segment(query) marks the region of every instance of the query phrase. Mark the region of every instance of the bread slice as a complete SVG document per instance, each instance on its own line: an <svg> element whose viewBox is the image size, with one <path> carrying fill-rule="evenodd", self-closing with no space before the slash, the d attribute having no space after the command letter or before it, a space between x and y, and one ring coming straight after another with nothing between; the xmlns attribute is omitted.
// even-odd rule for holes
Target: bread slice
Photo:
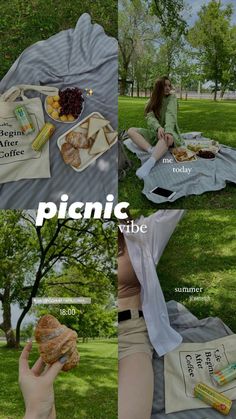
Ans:
<svg viewBox="0 0 236 419"><path fill-rule="evenodd" d="M109 124L109 121L105 119L101 118L98 119L98 118L91 117L89 120L88 134L88 138L90 138L95 134L102 128Z"/></svg>
<svg viewBox="0 0 236 419"><path fill-rule="evenodd" d="M85 122L79 126L82 128L88 129L89 123L87 120L86 122Z"/></svg>
<svg viewBox="0 0 236 419"><path fill-rule="evenodd" d="M103 129L100 129L98 133L94 142L94 143L89 151L90 156L91 155L94 155L100 153L109 149L109 146L104 132Z"/></svg>
<svg viewBox="0 0 236 419"><path fill-rule="evenodd" d="M116 131L112 131L114 132L107 132L105 133L107 141L108 141L109 145L111 145L116 138L118 134Z"/></svg>

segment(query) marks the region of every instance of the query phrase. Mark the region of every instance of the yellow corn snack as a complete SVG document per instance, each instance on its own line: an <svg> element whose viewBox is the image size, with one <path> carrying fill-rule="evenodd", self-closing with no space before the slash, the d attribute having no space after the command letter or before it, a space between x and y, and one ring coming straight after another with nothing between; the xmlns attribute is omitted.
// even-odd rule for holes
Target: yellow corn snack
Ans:
<svg viewBox="0 0 236 419"><path fill-rule="evenodd" d="M40 151L40 150L46 142L47 142L54 132L56 128L52 123L47 122L43 127L35 139L32 144L32 149L35 151Z"/></svg>

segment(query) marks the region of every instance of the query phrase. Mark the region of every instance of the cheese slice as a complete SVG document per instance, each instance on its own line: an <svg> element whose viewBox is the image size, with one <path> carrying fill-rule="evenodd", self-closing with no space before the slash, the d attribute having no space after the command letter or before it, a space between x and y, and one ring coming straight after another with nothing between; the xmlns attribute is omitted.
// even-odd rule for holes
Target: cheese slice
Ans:
<svg viewBox="0 0 236 419"><path fill-rule="evenodd" d="M91 117L89 120L88 134L88 138L92 137L95 134L102 128L108 124L109 124L109 121L105 119L101 118L98 119L98 118Z"/></svg>
<svg viewBox="0 0 236 419"><path fill-rule="evenodd" d="M104 133L103 129L100 129L92 146L90 150L89 149L89 154L92 155L100 153L109 149L109 146L107 142L106 137Z"/></svg>
<svg viewBox="0 0 236 419"><path fill-rule="evenodd" d="M82 128L88 129L89 124L88 120L87 122L85 122L79 126Z"/></svg>
<svg viewBox="0 0 236 419"><path fill-rule="evenodd" d="M114 141L118 134L116 131L112 131L114 132L107 132L105 133L107 141L108 141L109 145Z"/></svg>

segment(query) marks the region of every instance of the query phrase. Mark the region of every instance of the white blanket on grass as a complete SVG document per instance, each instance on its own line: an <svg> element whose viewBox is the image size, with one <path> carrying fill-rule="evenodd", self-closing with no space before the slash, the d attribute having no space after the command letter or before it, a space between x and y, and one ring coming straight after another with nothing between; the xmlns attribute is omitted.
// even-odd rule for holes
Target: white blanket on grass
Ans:
<svg viewBox="0 0 236 419"><path fill-rule="evenodd" d="M221 145L220 151L214 160L208 160L199 158L197 161L193 161L180 163L175 162L171 153L169 152L155 165L148 176L144 180L144 187L142 191L145 196L151 201L158 204L168 202L168 199L150 192L156 187L168 189L176 193L173 197L170 202L172 202L184 196L195 195L199 195L208 191L216 191L225 188L227 182L236 183L236 149L225 145ZM145 152L138 147L129 139L123 142L129 150L136 154L142 164L151 156ZM194 137L198 134L198 139L206 139L200 136L201 133L188 133L188 139ZM171 163L166 162L169 159Z"/></svg>

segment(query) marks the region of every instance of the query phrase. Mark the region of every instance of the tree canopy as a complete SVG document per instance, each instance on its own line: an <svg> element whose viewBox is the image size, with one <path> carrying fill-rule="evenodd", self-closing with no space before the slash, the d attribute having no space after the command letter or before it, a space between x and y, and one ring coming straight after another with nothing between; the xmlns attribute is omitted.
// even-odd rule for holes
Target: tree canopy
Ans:
<svg viewBox="0 0 236 419"><path fill-rule="evenodd" d="M85 297L84 293L89 289L90 296L92 292L98 296L103 307L107 304L111 294L115 292L116 285L115 272L116 263L115 261L116 249L114 245L116 236L116 230L114 222L104 223L100 220L81 220L77 221L69 219L61 220L56 219L46 220L42 227L35 227L35 214L31 211L1 211L0 216L0 261L1 265L0 272L0 300L2 304L3 321L0 327L5 333L8 345L13 347L19 345L21 324L25 316L29 311L32 305L32 299L37 296L45 295L45 290L53 289L52 294L56 296L62 294L68 296L77 296L79 290ZM11 322L11 303L18 303L22 311L17 323L15 336ZM102 300L102 290L104 295Z"/></svg>
<svg viewBox="0 0 236 419"><path fill-rule="evenodd" d="M231 23L231 19L233 11L232 6L229 4L223 7L222 2L217 0L212 0L207 5L203 5L198 14L199 17L192 29L190 29L188 38L190 43L197 51L197 56L205 79L214 82L214 98L216 101L217 91L221 88L223 92L235 78L235 50L236 46L235 39L235 28L232 28Z"/></svg>

